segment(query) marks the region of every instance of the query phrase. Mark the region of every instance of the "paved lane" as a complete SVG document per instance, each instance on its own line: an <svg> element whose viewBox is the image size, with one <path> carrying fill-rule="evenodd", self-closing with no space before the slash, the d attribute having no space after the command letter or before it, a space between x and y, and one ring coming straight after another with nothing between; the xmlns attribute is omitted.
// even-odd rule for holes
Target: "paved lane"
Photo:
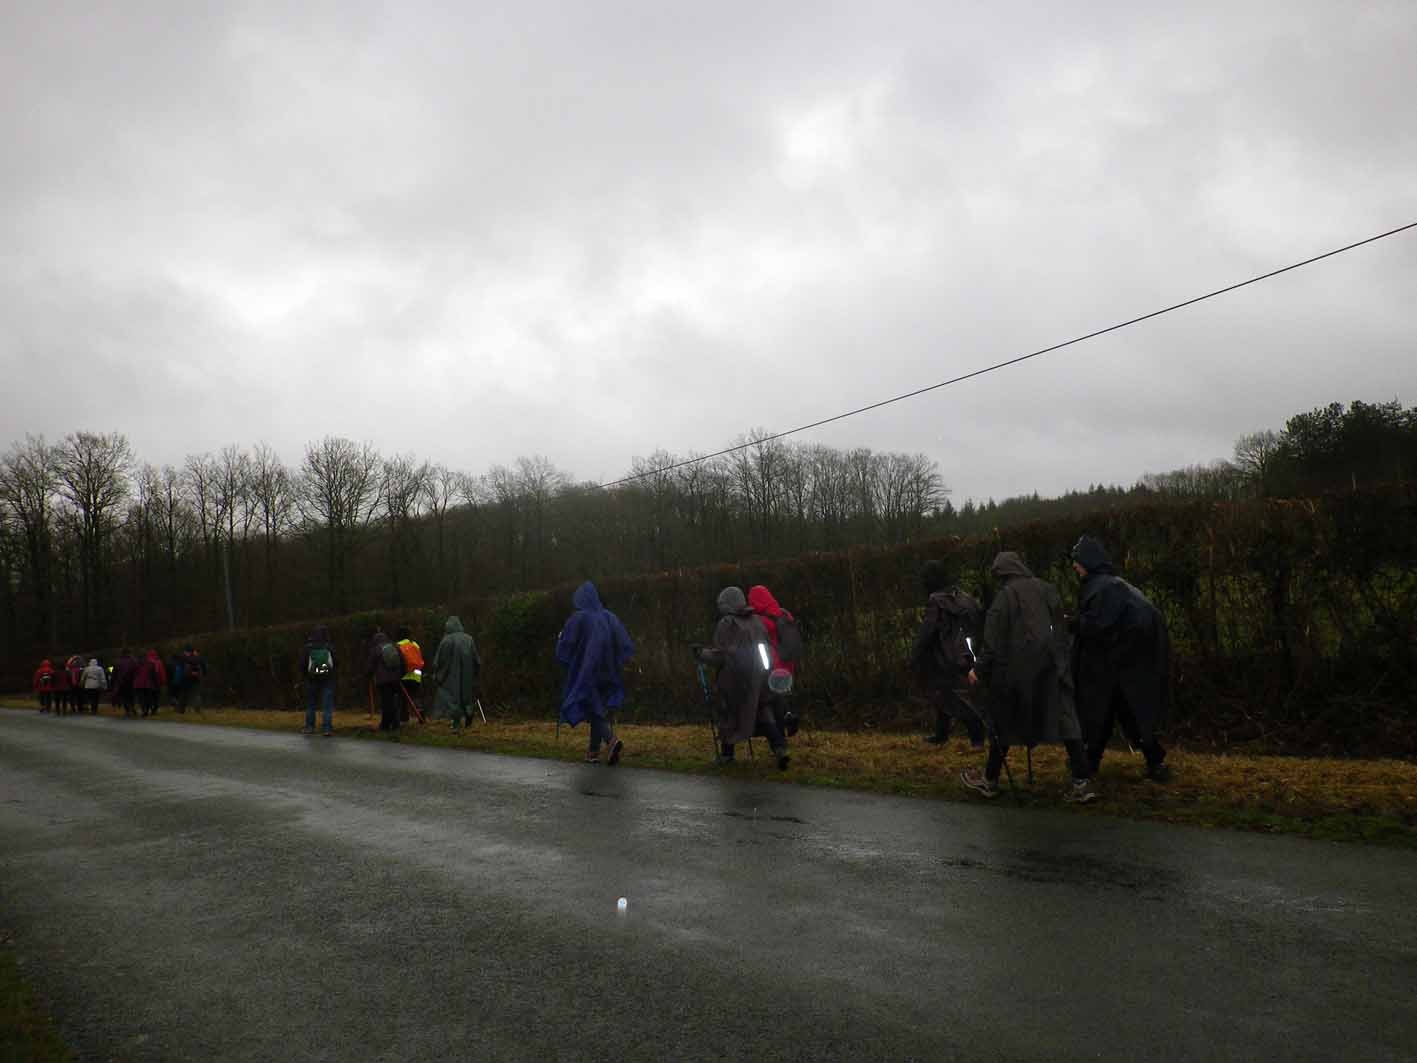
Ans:
<svg viewBox="0 0 1417 1063"><path fill-rule="evenodd" d="M84 1058L149 1060L746 1059L1345 1059L1412 1059L1417 1041L1417 855L1008 809L957 805L361 742L151 722L51 717L0 711L0 917Z"/></svg>

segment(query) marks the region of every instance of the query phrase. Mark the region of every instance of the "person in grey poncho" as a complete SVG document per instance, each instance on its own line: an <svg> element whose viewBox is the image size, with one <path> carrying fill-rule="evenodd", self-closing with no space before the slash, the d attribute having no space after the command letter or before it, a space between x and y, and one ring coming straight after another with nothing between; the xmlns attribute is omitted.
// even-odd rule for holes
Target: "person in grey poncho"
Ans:
<svg viewBox="0 0 1417 1063"><path fill-rule="evenodd" d="M1073 782L1063 799L1083 804L1096 798L1074 704L1068 667L1067 637L1060 596L1053 585L1034 576L1016 552L999 552L990 570L1000 585L987 612L973 670L968 674L971 684L982 682L987 690L990 747L984 772L972 768L961 773L961 782L986 797L997 796L999 773L1011 746L1062 743L1067 749Z"/></svg>
<svg viewBox="0 0 1417 1063"><path fill-rule="evenodd" d="M461 620L456 616L450 616L445 623L445 634L437 649L432 666L432 680L436 689L433 710L434 717L451 719L453 732L457 732L462 724L471 721L473 709L480 683L481 662L473 638L465 632Z"/></svg>
<svg viewBox="0 0 1417 1063"><path fill-rule="evenodd" d="M723 589L716 600L720 618L715 628L712 646L694 648L699 662L718 667L717 688L721 697L719 728L721 751L717 759L720 764L732 763L736 744L760 734L768 738L779 768L785 771L790 761L786 740L763 696L770 664L767 632L749 605L741 588L732 586Z"/></svg>

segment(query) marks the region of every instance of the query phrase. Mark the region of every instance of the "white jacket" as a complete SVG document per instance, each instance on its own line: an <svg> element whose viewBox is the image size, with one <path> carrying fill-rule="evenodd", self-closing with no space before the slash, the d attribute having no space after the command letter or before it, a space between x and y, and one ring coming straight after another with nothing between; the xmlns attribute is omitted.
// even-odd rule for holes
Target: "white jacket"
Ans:
<svg viewBox="0 0 1417 1063"><path fill-rule="evenodd" d="M104 670L98 663L96 659L91 659L87 667L82 670L81 687L86 690L102 690L107 688L107 676Z"/></svg>

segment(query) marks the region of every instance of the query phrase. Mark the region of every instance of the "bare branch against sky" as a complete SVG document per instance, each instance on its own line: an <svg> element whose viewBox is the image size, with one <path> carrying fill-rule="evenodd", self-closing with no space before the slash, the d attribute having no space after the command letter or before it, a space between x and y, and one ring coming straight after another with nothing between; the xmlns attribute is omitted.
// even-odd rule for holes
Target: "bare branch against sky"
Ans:
<svg viewBox="0 0 1417 1063"><path fill-rule="evenodd" d="M292 468L319 439L347 439L475 474L536 454L584 481L626 474L635 456L715 450L755 425L773 431L953 376L1417 217L1416 6L1408 0L1273 3L713 4L666 3L97 5L23 0L7 5L0 45L0 369L7 386L0 450L33 434L125 433L139 458L160 466L266 440ZM1179 314L821 430L800 442L926 454L959 500L1118 481L1231 454L1236 440L1327 401L1413 399L1417 237L1403 236Z"/></svg>

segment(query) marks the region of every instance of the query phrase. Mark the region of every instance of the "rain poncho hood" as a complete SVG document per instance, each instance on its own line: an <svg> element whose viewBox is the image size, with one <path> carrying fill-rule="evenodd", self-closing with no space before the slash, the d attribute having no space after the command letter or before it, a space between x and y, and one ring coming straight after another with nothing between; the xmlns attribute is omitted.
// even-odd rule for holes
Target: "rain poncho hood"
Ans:
<svg viewBox="0 0 1417 1063"><path fill-rule="evenodd" d="M1071 551L1071 558L1083 567L1090 574L1111 574L1114 570L1110 557L1100 541L1088 535L1082 535Z"/></svg>
<svg viewBox="0 0 1417 1063"><path fill-rule="evenodd" d="M780 605L769 589L763 585L755 585L748 591L747 602L754 612L762 616L776 618L782 615L783 611Z"/></svg>
<svg viewBox="0 0 1417 1063"><path fill-rule="evenodd" d="M731 586L723 589L719 594L716 601L718 611L721 616L746 615L752 612L742 589L736 586Z"/></svg>
<svg viewBox="0 0 1417 1063"><path fill-rule="evenodd" d="M622 669L635 653L635 647L623 625L614 613L604 608L593 583L587 580L574 592L572 600L576 610L567 621L558 640L556 651L557 660L566 670L561 707L561 719L574 726L591 715L604 717L606 713L621 706L625 696Z"/></svg>
<svg viewBox="0 0 1417 1063"><path fill-rule="evenodd" d="M1016 551L1002 551L996 557L991 568L992 575L1000 579L1007 579L1020 577L1027 578L1032 578L1033 574Z"/></svg>
<svg viewBox="0 0 1417 1063"><path fill-rule="evenodd" d="M464 633L465 630L459 617L455 616L449 616L445 623L445 635Z"/></svg>

